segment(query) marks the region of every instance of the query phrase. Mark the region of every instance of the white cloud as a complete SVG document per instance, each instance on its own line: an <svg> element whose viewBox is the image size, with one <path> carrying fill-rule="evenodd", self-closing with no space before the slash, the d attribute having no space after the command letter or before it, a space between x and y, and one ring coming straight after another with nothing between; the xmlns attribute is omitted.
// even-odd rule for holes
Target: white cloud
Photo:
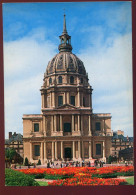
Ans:
<svg viewBox="0 0 136 195"><path fill-rule="evenodd" d="M109 41L105 42L103 46L98 40L96 47L91 46L85 50L80 51L80 57L84 63L87 73L88 71L89 81L93 89L94 89L93 94L93 106L94 112L107 112L112 114L112 129L115 130L121 129L125 131L125 135L126 134L133 136L133 118L132 114L133 110L132 106L132 39L131 34L127 34L123 36L117 36L115 39L111 38L112 43L109 47Z"/></svg>
<svg viewBox="0 0 136 195"><path fill-rule="evenodd" d="M31 32L28 36L18 40L4 43L4 66L5 98L5 136L8 137L8 131L15 131L21 133L23 132L22 118L23 114L33 114L40 113L41 105L41 101L40 88L43 82L43 78L45 70L49 60L55 55L55 51L56 47L53 43L48 41L44 39L45 32L41 29Z"/></svg>

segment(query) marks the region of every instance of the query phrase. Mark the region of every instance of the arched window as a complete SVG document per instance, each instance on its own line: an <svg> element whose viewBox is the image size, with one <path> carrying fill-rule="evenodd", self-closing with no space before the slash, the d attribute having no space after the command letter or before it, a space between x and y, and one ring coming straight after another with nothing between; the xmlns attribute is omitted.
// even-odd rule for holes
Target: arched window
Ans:
<svg viewBox="0 0 136 195"><path fill-rule="evenodd" d="M73 84L74 84L74 77L72 75L70 78L70 83Z"/></svg>
<svg viewBox="0 0 136 195"><path fill-rule="evenodd" d="M62 76L59 76L58 79L58 83L61 84L62 82Z"/></svg>
<svg viewBox="0 0 136 195"><path fill-rule="evenodd" d="M49 79L49 84L52 84L52 78Z"/></svg>

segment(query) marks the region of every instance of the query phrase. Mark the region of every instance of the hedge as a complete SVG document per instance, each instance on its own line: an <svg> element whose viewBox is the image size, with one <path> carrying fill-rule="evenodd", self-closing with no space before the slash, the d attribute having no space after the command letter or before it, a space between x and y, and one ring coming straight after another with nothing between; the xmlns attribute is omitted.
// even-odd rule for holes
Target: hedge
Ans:
<svg viewBox="0 0 136 195"><path fill-rule="evenodd" d="M39 186L39 185L31 176L27 175L26 175L23 173L10 169L5 169L5 185L8 186Z"/></svg>

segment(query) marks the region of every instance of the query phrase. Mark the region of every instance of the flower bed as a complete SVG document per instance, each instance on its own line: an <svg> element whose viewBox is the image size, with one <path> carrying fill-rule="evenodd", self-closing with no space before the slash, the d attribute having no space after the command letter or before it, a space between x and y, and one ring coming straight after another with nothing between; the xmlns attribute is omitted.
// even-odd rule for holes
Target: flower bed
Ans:
<svg viewBox="0 0 136 195"><path fill-rule="evenodd" d="M63 186L70 185L68 186L74 185L72 186L79 185L120 185L124 183L124 185L126 181L121 179L111 179L109 178L114 178L118 176L127 176L134 175L134 168L133 166L123 167L125 166L122 166L118 167L104 167L100 168L90 167L66 167L58 169L40 168L36 168L28 169L16 170L32 176L35 178L36 178L57 179L58 180L50 183L49 181L48 185L56 185L60 186L65 185Z"/></svg>

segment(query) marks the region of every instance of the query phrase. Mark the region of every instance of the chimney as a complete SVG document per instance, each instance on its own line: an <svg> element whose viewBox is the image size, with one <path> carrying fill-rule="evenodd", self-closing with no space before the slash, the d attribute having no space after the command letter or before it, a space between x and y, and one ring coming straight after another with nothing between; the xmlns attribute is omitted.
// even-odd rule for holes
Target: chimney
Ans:
<svg viewBox="0 0 136 195"><path fill-rule="evenodd" d="M9 132L9 140L12 136L12 132Z"/></svg>

